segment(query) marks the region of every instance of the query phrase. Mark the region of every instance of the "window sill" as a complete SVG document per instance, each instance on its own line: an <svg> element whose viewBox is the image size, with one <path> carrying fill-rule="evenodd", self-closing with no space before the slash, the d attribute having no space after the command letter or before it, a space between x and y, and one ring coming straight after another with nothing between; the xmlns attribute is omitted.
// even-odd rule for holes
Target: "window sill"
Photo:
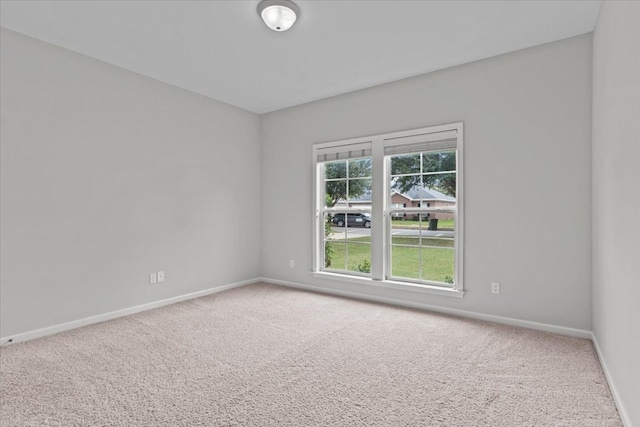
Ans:
<svg viewBox="0 0 640 427"><path fill-rule="evenodd" d="M389 280L375 280L368 277L361 277L335 273L326 272L312 272L313 277L352 283L370 285L386 288L397 289L405 291L425 293L460 298L464 296L464 291L436 286L419 284L415 284Z"/></svg>

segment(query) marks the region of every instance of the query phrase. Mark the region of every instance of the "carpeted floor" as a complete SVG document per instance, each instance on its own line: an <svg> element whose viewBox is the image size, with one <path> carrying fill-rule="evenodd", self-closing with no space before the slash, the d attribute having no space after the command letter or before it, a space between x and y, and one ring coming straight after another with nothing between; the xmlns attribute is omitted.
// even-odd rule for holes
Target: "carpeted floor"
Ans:
<svg viewBox="0 0 640 427"><path fill-rule="evenodd" d="M0 426L278 426L622 426L591 341L519 328L322 295L265 284L253 285L0 349Z"/></svg>

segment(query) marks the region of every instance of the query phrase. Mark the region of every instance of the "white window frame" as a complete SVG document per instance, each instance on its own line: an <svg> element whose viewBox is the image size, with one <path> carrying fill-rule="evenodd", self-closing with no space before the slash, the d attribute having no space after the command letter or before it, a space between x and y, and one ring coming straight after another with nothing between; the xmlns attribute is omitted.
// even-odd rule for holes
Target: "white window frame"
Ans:
<svg viewBox="0 0 640 427"><path fill-rule="evenodd" d="M314 144L312 148L314 177L313 200L313 277L398 289L458 297L464 296L464 255L464 181L463 122L448 124L345 140ZM390 277L389 245L391 240L391 224L389 179L390 175L389 155L384 152L392 147L405 148L413 153L412 147L431 141L437 146L438 141L444 138L451 140L451 134L455 139L455 145L457 153L456 205L454 237L454 284L445 286L441 283L431 282L403 281ZM342 147L356 146L360 144L369 144L372 158L372 199L370 213L372 218L371 237L371 275L366 277L350 272L324 271L324 217L323 213L324 199L324 180L322 163L319 159L319 153L346 150ZM422 211L426 209L435 210L435 208L413 208ZM349 211L362 211L352 207ZM408 213L411 208L406 208Z"/></svg>
<svg viewBox="0 0 640 427"><path fill-rule="evenodd" d="M313 149L316 187L314 192L315 216L314 222L319 226L314 230L314 245L318 245L316 251L321 260L314 264L314 271L321 271L325 273L351 275L356 276L371 277L370 273L363 273L333 268L324 268L324 246L325 242L324 229L324 214L345 213L345 240L349 232L348 222L348 215L352 213L371 213L373 209L369 206L354 207L344 206L325 208L325 162L356 160L372 157L371 152L372 140L366 139L354 139L315 145ZM345 178L347 187L349 180L347 166L347 174ZM319 160L324 157L324 161ZM372 243L368 244L372 247Z"/></svg>

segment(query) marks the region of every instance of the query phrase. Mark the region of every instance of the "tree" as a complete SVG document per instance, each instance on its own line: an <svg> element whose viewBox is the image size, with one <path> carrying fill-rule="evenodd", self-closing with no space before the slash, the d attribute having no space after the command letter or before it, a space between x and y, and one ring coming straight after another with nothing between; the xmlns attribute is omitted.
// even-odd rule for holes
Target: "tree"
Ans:
<svg viewBox="0 0 640 427"><path fill-rule="evenodd" d="M332 207L341 200L343 201L356 199L369 191L371 187L371 183L370 179L352 179L355 178L370 178L372 163L371 158L325 163L325 176L327 180L331 179L333 181L326 181L325 187L326 195L326 207ZM348 179L348 188L349 194L347 194L347 177Z"/></svg>
<svg viewBox="0 0 640 427"><path fill-rule="evenodd" d="M455 197L456 193L456 155L455 151L442 152L415 154L393 157L391 164L391 175L406 175L395 178L392 187L401 193L407 192L415 186L420 186L420 177L422 176L422 186L429 188L435 188L441 191L445 194ZM421 175L421 173L436 172L444 172L451 171L450 173L431 175ZM420 166L420 160L422 156L422 169Z"/></svg>

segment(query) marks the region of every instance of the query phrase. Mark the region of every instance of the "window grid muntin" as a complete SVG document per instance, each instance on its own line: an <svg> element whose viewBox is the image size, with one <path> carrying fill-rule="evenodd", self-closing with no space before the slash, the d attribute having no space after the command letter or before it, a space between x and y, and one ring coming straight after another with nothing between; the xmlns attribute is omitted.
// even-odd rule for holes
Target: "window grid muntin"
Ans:
<svg viewBox="0 0 640 427"><path fill-rule="evenodd" d="M324 279L366 284L372 279L381 287L437 294L461 298L464 294L463 242L464 238L464 157L463 153L464 141L464 126L462 122L452 123L351 139L314 144L312 152L314 168L314 195L315 205L313 227L314 244L313 251L313 276ZM427 151L448 151L457 150L456 163L457 180L455 189L457 202L455 209L444 209L440 207L434 211L454 213L455 222L455 271L456 279L452 288L404 281L400 282L387 279L389 266L387 244L390 237L389 226L390 216L387 205L388 190L385 183L388 179L390 167L386 160L388 156ZM371 236L372 274L370 278L362 278L352 274L326 273L322 271L323 223L320 213L324 204L322 184L322 175L318 166L326 161L357 157L361 152L363 157L371 155L373 167L372 172L372 193L371 206L351 208L354 212L369 212L374 222ZM429 148L417 150L416 145ZM336 208L325 210L337 212ZM407 207L406 212L413 210ZM341 155L333 155L337 151ZM345 147L349 147L348 153Z"/></svg>
<svg viewBox="0 0 640 427"><path fill-rule="evenodd" d="M344 214L344 227L339 227L344 229L344 239L329 239L325 234L323 237L323 246L321 270L330 272L351 274L370 277L371 273L365 273L349 269L349 246L354 245L367 245L369 248L369 254L368 259L371 264L371 242L365 242L349 241L349 213L354 213L371 212L371 208L351 207L349 205L351 201L356 200L350 198L350 181L368 181L372 183L372 162L373 160L371 156L367 156L338 160L333 160L320 163L323 180L322 193L323 207L320 212L320 217L323 221L327 221L327 215ZM345 182L345 198L343 201L347 206L334 207L340 200L336 201L333 207L326 206L326 182ZM334 268L326 266L326 245L332 242L343 244L345 253L343 268ZM351 162L358 162L366 159L370 160L369 172L367 176L360 176L350 177L350 166ZM345 170L344 177L332 178L326 178L326 164L345 163Z"/></svg>
<svg viewBox="0 0 640 427"><path fill-rule="evenodd" d="M442 208L423 207L425 199L423 191L424 187L424 176L428 176L448 174L455 174L456 184L458 179L458 149L445 149L425 150L417 152L409 152L386 155L389 173L387 203L388 209L387 224L387 230L389 238L386 258L388 268L386 274L386 279L455 288L457 283L456 252L458 243L454 233L452 247L442 246L436 247L422 245L423 238L429 238L423 234L423 223L428 221L424 221L423 215L432 212L443 212ZM423 260L423 249L453 250L454 261L452 272L453 283L450 283L424 279ZM394 208L392 202L394 179L401 177L419 177L418 183L420 189L419 206L410 208ZM408 245L393 243L392 226L392 218L399 213L417 213L419 230L417 245ZM403 247L418 248L418 278L411 278L394 275L393 260L393 247ZM455 154L456 171L451 170L428 172L424 172L424 158L426 153L442 153L445 152ZM419 155L419 171L414 173L396 174L391 174L391 165L394 157L410 156ZM454 228L457 221L457 206L458 198L456 193L456 206L451 210L454 214Z"/></svg>

